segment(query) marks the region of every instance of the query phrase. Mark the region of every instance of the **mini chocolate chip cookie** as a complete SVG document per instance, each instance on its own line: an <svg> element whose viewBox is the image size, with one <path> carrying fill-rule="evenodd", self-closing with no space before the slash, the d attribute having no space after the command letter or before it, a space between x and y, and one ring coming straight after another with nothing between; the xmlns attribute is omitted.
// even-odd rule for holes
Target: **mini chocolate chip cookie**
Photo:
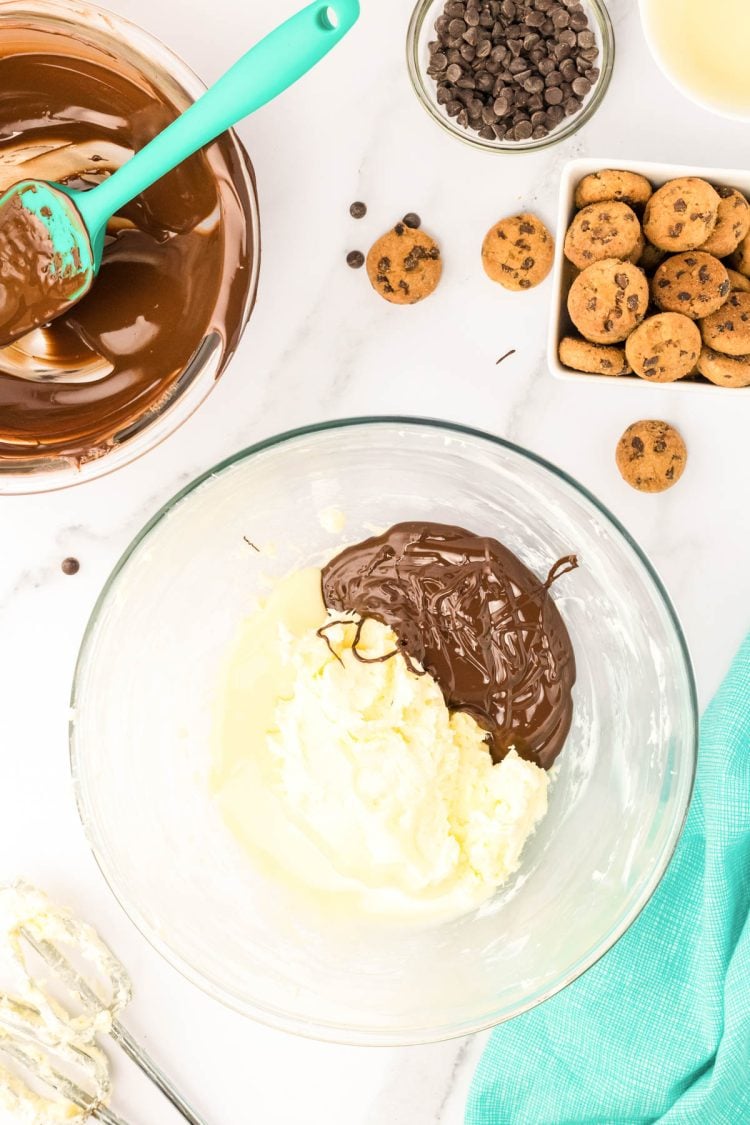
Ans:
<svg viewBox="0 0 750 1125"><path fill-rule="evenodd" d="M720 198L716 226L700 249L719 258L725 257L735 251L750 230L750 205L744 195L732 187L717 186L716 190Z"/></svg>
<svg viewBox="0 0 750 1125"><path fill-rule="evenodd" d="M595 262L610 258L630 259L632 255L639 258L641 250L641 227L635 212L626 203L606 201L584 207L574 218L566 234L564 246L565 255L577 268L582 269Z"/></svg>
<svg viewBox="0 0 750 1125"><path fill-rule="evenodd" d="M738 272L728 267L727 272L731 291L735 291L750 292L750 279Z"/></svg>
<svg viewBox="0 0 750 1125"><path fill-rule="evenodd" d="M701 350L701 335L694 321L679 313L665 312L648 317L628 338L625 345L627 359L634 371L647 381L664 383L676 381L694 370Z"/></svg>
<svg viewBox="0 0 750 1125"><path fill-rule="evenodd" d="M669 251L676 252L695 249L704 244L716 226L720 197L712 186L704 180L697 177L684 177L667 182L652 195L646 206L643 224L643 229L647 239L656 246Z"/></svg>
<svg viewBox="0 0 750 1125"><path fill-rule="evenodd" d="M699 357L697 368L699 373L716 385L739 388L750 386L750 355L732 357L718 352L704 346Z"/></svg>
<svg viewBox="0 0 750 1125"><path fill-rule="evenodd" d="M653 191L652 186L646 178L634 172L619 170L603 170L585 176L578 184L575 194L575 206L580 209L592 204L607 201L616 201L625 203L634 208L645 206Z"/></svg>
<svg viewBox="0 0 750 1125"><path fill-rule="evenodd" d="M643 420L630 425L619 440L616 451L616 462L623 479L636 490L651 493L661 492L673 486L680 478L685 468L687 457L687 449L679 432L667 423L659 420Z"/></svg>
<svg viewBox="0 0 750 1125"><path fill-rule="evenodd" d="M567 336L560 341L558 354L561 364L577 372L611 376L629 374L631 370L627 362L624 349L620 347L596 344L581 338Z"/></svg>
<svg viewBox="0 0 750 1125"><path fill-rule="evenodd" d="M644 239L644 247L640 256L636 264L648 274L652 274L667 256L667 251L661 249L652 245L651 243Z"/></svg>
<svg viewBox="0 0 750 1125"><path fill-rule="evenodd" d="M586 339L595 343L611 344L623 341L642 320L646 314L649 298L648 283L642 271L635 265L615 259L607 259L589 266L578 275L569 291L567 305L570 317L577 329Z"/></svg>
<svg viewBox="0 0 750 1125"><path fill-rule="evenodd" d="M438 285L443 270L440 250L436 242L420 229L413 229L399 222L394 228L375 242L367 256L367 271L373 288L386 300L392 303L404 305L413 304L430 295Z"/></svg>
<svg viewBox="0 0 750 1125"><path fill-rule="evenodd" d="M656 271L651 286L652 297L656 306L665 311L679 312L694 319L706 316L714 312L724 304L730 294L730 284L726 268L718 259L703 251L691 251L669 257Z"/></svg>
<svg viewBox="0 0 750 1125"><path fill-rule="evenodd" d="M743 356L750 353L750 293L740 292L732 292L719 310L699 322L704 343L713 350L732 356Z"/></svg>
<svg viewBox="0 0 750 1125"><path fill-rule="evenodd" d="M503 219L490 229L485 237L482 248L482 260L485 271L490 278L509 290L520 291L534 287L546 278L552 267L554 255L554 242L551 234L544 224L532 214L523 213Z"/></svg>
<svg viewBox="0 0 750 1125"><path fill-rule="evenodd" d="M750 277L750 232L740 242L732 254L728 256L727 264L745 277Z"/></svg>
<svg viewBox="0 0 750 1125"><path fill-rule="evenodd" d="M646 241L641 229L637 244L631 253L627 256L626 260L634 264L638 264L645 253L646 245Z"/></svg>

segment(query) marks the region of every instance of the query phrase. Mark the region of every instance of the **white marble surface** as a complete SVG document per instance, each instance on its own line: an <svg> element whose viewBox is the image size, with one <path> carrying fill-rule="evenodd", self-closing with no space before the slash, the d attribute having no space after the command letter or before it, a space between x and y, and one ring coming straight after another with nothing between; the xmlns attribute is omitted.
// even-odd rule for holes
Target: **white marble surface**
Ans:
<svg viewBox="0 0 750 1125"><path fill-rule="evenodd" d="M238 355L209 402L176 436L137 464L107 479L65 493L0 501L0 689L2 700L0 878L28 876L93 920L130 967L138 988L128 1019L191 1093L213 1125L458 1125L482 1039L413 1049L370 1051L306 1043L251 1025L202 996L153 953L110 897L84 842L72 799L66 747L67 696L78 641L95 598L111 567L138 528L176 489L220 457L275 431L335 416L369 413L427 414L483 427L538 451L583 481L620 517L651 555L677 604L694 654L701 700L706 703L749 624L750 517L747 462L750 398L669 394L647 385L581 386L553 381L542 360L550 284L528 295L508 296L484 278L478 255L483 233L496 219L523 206L553 222L560 165L574 153L733 167L747 158L747 129L690 107L656 71L641 37L635 0L611 0L619 52L610 94L595 118L575 140L538 156L500 157L473 152L440 133L411 93L404 63L404 38L411 0L363 0L363 19L348 41L300 86L240 127L258 172L264 249L259 303ZM167 40L209 81L295 4L288 0L270 6L257 0L114 0L113 6ZM437 295L415 308L391 308L370 292L366 277L345 267L345 252L368 244L407 210L417 210L444 246L445 276ZM660 415L679 425L689 446L690 462L680 486L660 497L638 496L622 483L613 464L613 446L627 423ZM131 1068L117 1065L117 1106L135 1122L166 1125L178 1120ZM370 210L360 224L348 218L349 202L362 198ZM69 554L82 560L78 576L64 577L59 562ZM512 346L517 353L497 368L494 360Z"/></svg>

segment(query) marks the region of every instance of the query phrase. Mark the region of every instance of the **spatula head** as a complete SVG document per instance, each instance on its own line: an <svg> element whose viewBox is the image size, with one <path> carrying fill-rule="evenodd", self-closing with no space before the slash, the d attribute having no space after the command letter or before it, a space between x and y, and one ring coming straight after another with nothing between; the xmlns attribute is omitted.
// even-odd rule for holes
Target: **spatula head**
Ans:
<svg viewBox="0 0 750 1125"><path fill-rule="evenodd" d="M42 181L21 181L0 197L0 347L62 314L88 291L94 278L94 255L85 225L70 196L58 187Z"/></svg>

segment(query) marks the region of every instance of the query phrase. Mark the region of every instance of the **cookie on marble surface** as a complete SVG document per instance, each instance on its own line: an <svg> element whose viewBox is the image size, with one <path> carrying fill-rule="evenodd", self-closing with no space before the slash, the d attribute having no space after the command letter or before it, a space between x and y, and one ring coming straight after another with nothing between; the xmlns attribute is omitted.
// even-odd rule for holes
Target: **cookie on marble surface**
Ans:
<svg viewBox="0 0 750 1125"><path fill-rule="evenodd" d="M750 277L750 232L740 242L734 252L729 255L727 259L727 265L746 277Z"/></svg>
<svg viewBox="0 0 750 1125"><path fill-rule="evenodd" d="M635 372L647 381L663 383L676 381L694 370L701 350L701 334L695 322L683 314L671 312L665 312L648 317L626 340L625 348L628 361Z"/></svg>
<svg viewBox="0 0 750 1125"><path fill-rule="evenodd" d="M657 247L674 252L696 249L704 244L716 226L721 199L715 189L706 181L698 177L684 177L668 181L652 195L646 206L643 223L643 230L647 239Z"/></svg>
<svg viewBox="0 0 750 1125"><path fill-rule="evenodd" d="M565 256L580 270L595 262L611 258L638 260L643 248L640 223L634 211L626 203L607 201L586 206L576 214L565 236L564 249Z"/></svg>
<svg viewBox="0 0 750 1125"><path fill-rule="evenodd" d="M750 279L738 272L732 269L727 267L727 272L731 291L737 291L750 292Z"/></svg>
<svg viewBox="0 0 750 1125"><path fill-rule="evenodd" d="M608 259L589 266L576 277L569 291L567 305L570 317L577 329L586 339L595 343L610 344L622 342L643 319L647 311L649 299L648 283L644 273L635 265L615 259Z"/></svg>
<svg viewBox="0 0 750 1125"><path fill-rule="evenodd" d="M547 227L534 215L526 212L503 219L490 229L482 244L482 260L485 271L492 280L512 291L522 291L534 287L546 278L552 267L554 255L554 241Z"/></svg>
<svg viewBox="0 0 750 1125"><path fill-rule="evenodd" d="M689 251L669 257L657 269L651 285L651 291L654 302L661 310L679 312L694 319L709 315L721 307L730 295L730 284L726 268L716 257L702 251Z"/></svg>
<svg viewBox="0 0 750 1125"><path fill-rule="evenodd" d="M718 311L702 319L700 325L703 341L711 349L732 356L742 356L750 354L750 293L734 291Z"/></svg>
<svg viewBox="0 0 750 1125"><path fill-rule="evenodd" d="M394 228L375 242L367 256L367 271L373 288L386 300L392 303L406 305L415 303L430 295L438 285L443 270L440 250L436 242L421 229L413 229L399 222Z"/></svg>
<svg viewBox="0 0 750 1125"><path fill-rule="evenodd" d="M739 388L750 386L750 355L740 356L729 356L713 350L704 346L699 357L697 368L699 373L716 385Z"/></svg>
<svg viewBox="0 0 750 1125"><path fill-rule="evenodd" d="M700 249L717 257L722 258L734 252L750 230L750 205L744 195L734 188L717 186L716 190L720 198L716 225L706 241Z"/></svg>
<svg viewBox="0 0 750 1125"><path fill-rule="evenodd" d="M586 175L578 184L575 194L575 206L580 209L592 204L609 200L623 202L632 207L641 207L646 204L653 191L652 185L644 176L630 171L607 169Z"/></svg>
<svg viewBox="0 0 750 1125"><path fill-rule="evenodd" d="M560 340L558 353L561 364L566 367L578 372L610 376L617 376L630 373L624 349L620 347L597 344L578 337L567 336Z"/></svg>
<svg viewBox="0 0 750 1125"><path fill-rule="evenodd" d="M616 451L616 462L623 479L636 490L651 493L661 492L673 486L680 478L686 465L687 449L679 431L662 420L643 420L630 425L619 440Z"/></svg>

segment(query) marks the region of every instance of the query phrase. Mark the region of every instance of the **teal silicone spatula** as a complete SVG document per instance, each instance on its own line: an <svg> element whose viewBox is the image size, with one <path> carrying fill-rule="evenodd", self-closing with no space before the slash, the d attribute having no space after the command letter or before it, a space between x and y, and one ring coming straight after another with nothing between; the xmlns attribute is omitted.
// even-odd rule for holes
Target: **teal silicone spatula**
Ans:
<svg viewBox="0 0 750 1125"><path fill-rule="evenodd" d="M22 180L0 198L0 346L65 312L89 290L101 265L107 223L110 217L133 198L230 127L283 92L322 59L354 25L360 13L359 0L315 0L260 41L194 104L99 186L82 193L47 181Z"/></svg>

